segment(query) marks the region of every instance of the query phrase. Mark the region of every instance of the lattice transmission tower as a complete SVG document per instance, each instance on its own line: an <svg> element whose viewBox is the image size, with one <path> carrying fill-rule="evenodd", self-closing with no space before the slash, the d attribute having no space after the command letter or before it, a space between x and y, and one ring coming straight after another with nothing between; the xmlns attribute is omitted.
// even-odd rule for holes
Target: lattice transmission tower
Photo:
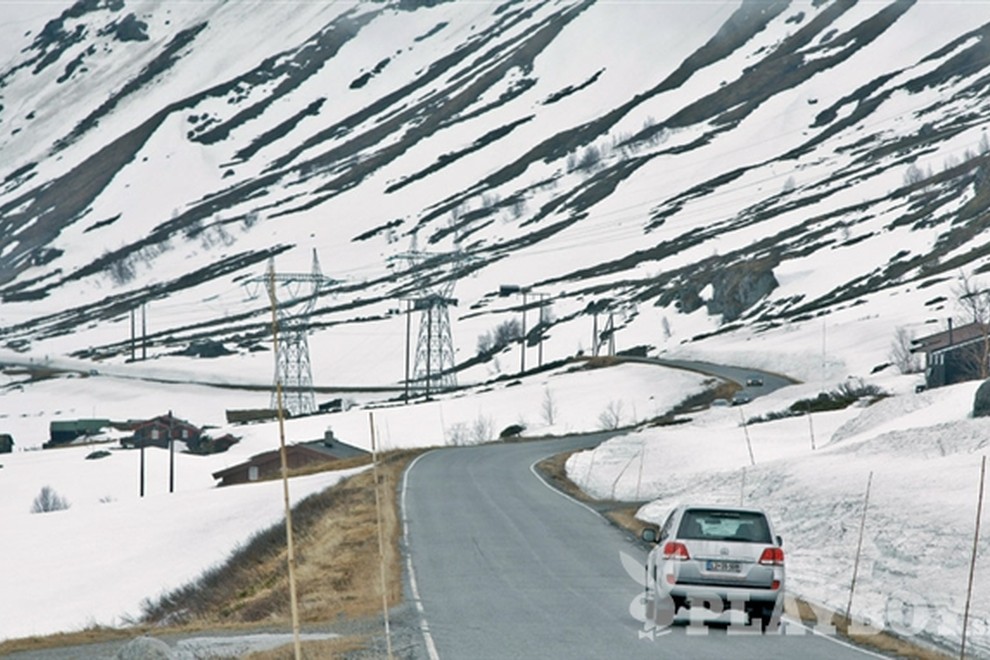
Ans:
<svg viewBox="0 0 990 660"><path fill-rule="evenodd" d="M457 300L452 296L457 281L451 276L471 259L459 249L452 252L428 252L417 249L415 234L410 250L393 256L389 259L405 261L411 270L416 270L429 260L439 260L445 264L444 274L449 278L435 286L424 286L420 294L406 301L420 316L412 375L406 374L407 386L414 384L416 389L425 391L428 396L430 391L449 389L456 387L455 358L449 308L457 305Z"/></svg>
<svg viewBox="0 0 990 660"><path fill-rule="evenodd" d="M321 289L340 282L322 275L316 250L314 248L312 270L308 273L275 273L274 258L270 258L266 275L248 279L245 284L264 284L273 312L273 324L275 363L274 379L270 405L273 410L278 407L280 389L282 409L291 416L313 413L317 410L313 386L311 363L308 344L309 319Z"/></svg>

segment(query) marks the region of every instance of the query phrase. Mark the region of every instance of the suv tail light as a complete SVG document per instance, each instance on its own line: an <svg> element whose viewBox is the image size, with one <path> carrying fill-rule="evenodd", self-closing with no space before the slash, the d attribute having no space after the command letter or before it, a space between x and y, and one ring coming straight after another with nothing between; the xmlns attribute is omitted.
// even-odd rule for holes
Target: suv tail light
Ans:
<svg viewBox="0 0 990 660"><path fill-rule="evenodd" d="M759 560L759 564L763 565L778 566L784 566L784 553L781 547L768 547L763 551Z"/></svg>
<svg viewBox="0 0 990 660"><path fill-rule="evenodd" d="M663 549L663 555L664 559L683 560L687 560L691 558L686 547L682 542L671 541L666 543Z"/></svg>

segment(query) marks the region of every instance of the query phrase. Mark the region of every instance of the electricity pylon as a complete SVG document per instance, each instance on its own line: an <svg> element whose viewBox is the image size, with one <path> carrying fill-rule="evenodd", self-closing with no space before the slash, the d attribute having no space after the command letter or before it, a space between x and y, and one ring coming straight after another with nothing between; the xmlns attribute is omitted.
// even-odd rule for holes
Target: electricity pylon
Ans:
<svg viewBox="0 0 990 660"><path fill-rule="evenodd" d="M311 364L308 345L309 317L315 305L320 291L325 287L340 282L322 275L316 249L313 249L313 265L310 273L275 273L274 258L269 258L267 275L250 279L246 283L264 283L271 305L277 316L277 335L274 339L275 369L270 408L277 409L279 401L278 391L280 386L282 391L281 403L286 412L291 416L313 413L317 410L313 388ZM285 295L280 300L276 286L281 284Z"/></svg>
<svg viewBox="0 0 990 660"><path fill-rule="evenodd" d="M412 310L420 312L420 317L412 380L428 396L431 390L435 391L456 387L454 347L448 307L456 306L457 302L452 296L457 281L451 277L437 286L424 286L420 295L407 300ZM429 259L442 259L448 263L445 272L449 277L470 259L460 250L444 253L425 252L416 248L416 238L414 234L411 250L393 256L389 260L403 260L408 263L410 270L414 270ZM410 382L410 376L407 364L406 383L408 389Z"/></svg>

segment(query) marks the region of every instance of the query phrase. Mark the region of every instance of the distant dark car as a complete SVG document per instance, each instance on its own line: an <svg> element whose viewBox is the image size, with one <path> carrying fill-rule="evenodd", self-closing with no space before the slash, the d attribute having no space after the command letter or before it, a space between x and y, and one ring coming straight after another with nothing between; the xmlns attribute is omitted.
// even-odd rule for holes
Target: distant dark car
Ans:
<svg viewBox="0 0 990 660"><path fill-rule="evenodd" d="M754 375L747 377L746 386L753 387L759 387L765 385L762 377Z"/></svg>
<svg viewBox="0 0 990 660"><path fill-rule="evenodd" d="M742 405L752 402L752 397L748 393L741 391L734 395L732 401L732 405L739 406L737 405Z"/></svg>

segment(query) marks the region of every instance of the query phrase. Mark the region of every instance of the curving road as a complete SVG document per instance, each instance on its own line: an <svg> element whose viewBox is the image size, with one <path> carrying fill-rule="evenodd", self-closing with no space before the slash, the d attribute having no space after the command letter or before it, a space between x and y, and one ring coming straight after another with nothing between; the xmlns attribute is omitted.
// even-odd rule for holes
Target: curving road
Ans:
<svg viewBox="0 0 990 660"><path fill-rule="evenodd" d="M603 436L585 436L562 439L437 450L420 457L406 472L402 497L412 595L420 616L425 642L432 658L455 659L508 658L800 658L804 660L867 657L865 653L831 639L814 635L796 623L787 623L780 635L737 634L736 627L707 627L682 621L670 627L649 628L630 613L642 589L639 578L646 552L642 544L589 509L546 485L530 467L547 455L598 444Z"/></svg>
<svg viewBox="0 0 990 660"><path fill-rule="evenodd" d="M739 367L694 360L667 358L653 358L623 357L623 360L647 363L660 366L697 372L737 383L755 397L798 382L791 378L777 373L745 367ZM752 376L759 376L763 381L764 385L753 387L745 383Z"/></svg>

